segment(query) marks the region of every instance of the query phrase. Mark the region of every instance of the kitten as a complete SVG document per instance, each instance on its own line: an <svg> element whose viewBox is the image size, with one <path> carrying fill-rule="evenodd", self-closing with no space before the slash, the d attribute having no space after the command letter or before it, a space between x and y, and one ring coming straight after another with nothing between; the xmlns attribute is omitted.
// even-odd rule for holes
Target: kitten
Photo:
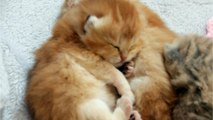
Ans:
<svg viewBox="0 0 213 120"><path fill-rule="evenodd" d="M141 47L140 37L141 26L143 26L143 18L139 16L137 9L135 9L134 5L128 1L122 0L83 0L62 12L60 17L59 17L53 30L52 36L36 53L36 62L29 76L29 82L26 95L26 99L33 116L34 120L117 120L129 120L131 112L134 117L130 119L141 120L140 116L136 111L132 111L132 105L134 101L134 97L124 76L114 67L124 63L126 60L131 59L137 54ZM121 96L116 105L117 96L116 96L114 91L107 86L113 85ZM131 53L127 57L126 52Z"/></svg>
<svg viewBox="0 0 213 120"><path fill-rule="evenodd" d="M191 35L189 36L185 36L177 39L177 42L171 44L166 46L164 54L166 68L171 78L172 85L175 90L178 97L178 101L174 108L173 113L173 120L212 120L213 118L213 73L212 75L213 69L213 40L209 38L202 37L202 36Z"/></svg>
<svg viewBox="0 0 213 120"><path fill-rule="evenodd" d="M164 67L162 55L163 51L164 45L173 41L176 36L173 32L169 30L160 18L160 17L147 7L138 1L136 0L132 0L130 1L140 14L139 15L133 14L131 10L124 7L120 9L118 9L125 13L132 13L128 17L124 14L119 17L114 16L120 21L122 21L118 19L126 20L123 26L118 32L113 29L117 29L120 24L116 23L109 23L102 20L106 24L109 29L89 29L89 30L85 27L87 33L85 37L81 35L81 39L88 45L91 40L94 39L97 41L105 40L103 41L109 41L115 49L105 48L109 50L104 52L104 46L102 45L91 47L96 54L108 54L107 57L103 57L108 61L110 61L117 67L124 70L120 70L128 77L131 87L134 92L136 96L136 102L135 106L142 116L143 120L171 120L171 109L176 97L174 93L169 80L168 75ZM135 23L131 21L133 19L137 20L137 15L140 19ZM135 31L138 27L142 27L139 33ZM96 21L97 18L92 17L90 21ZM124 69L123 66L127 66L129 69ZM138 36L132 36L135 32ZM122 62L115 62L120 60L122 58ZM113 61L109 60L112 58L115 60ZM110 6L114 6L114 2ZM111 12L116 14L116 11ZM93 22L98 24L100 22ZM91 8L93 7L91 4ZM118 35L122 34L122 36Z"/></svg>

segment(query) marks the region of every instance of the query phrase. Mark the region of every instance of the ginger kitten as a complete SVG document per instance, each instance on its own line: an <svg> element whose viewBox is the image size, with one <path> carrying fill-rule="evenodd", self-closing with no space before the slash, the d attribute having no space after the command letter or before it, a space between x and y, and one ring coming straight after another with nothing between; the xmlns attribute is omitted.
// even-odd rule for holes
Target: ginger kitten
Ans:
<svg viewBox="0 0 213 120"><path fill-rule="evenodd" d="M132 3L124 0L83 0L66 10L62 12L61 16L59 17L53 30L52 36L36 53L36 63L30 73L28 86L26 96L27 103L34 119L37 120L129 120L131 112L135 118L132 119L141 120L140 116L137 112L132 110L132 105L134 101L134 97L124 76L113 66L118 66L131 59L138 53L141 44L139 36L143 25L143 18L140 17L137 10ZM121 96L121 98L117 100L116 92L108 85L113 85ZM133 54L126 56L126 52Z"/></svg>
<svg viewBox="0 0 213 120"><path fill-rule="evenodd" d="M86 36L81 36L84 42L88 42L92 39L95 39L96 41L107 40L111 41L112 47L117 49L111 49L107 51L96 51L96 49L103 46L101 45L93 47L94 51L98 54L108 54L109 58L105 57L105 59L114 63L119 69L123 65L129 67L124 71L122 70L127 76L132 89L134 91L136 98L136 102L135 106L142 116L143 120L171 120L171 109L173 105L176 98L175 94L171 86L168 75L164 67L163 58L163 49L165 44L172 42L176 38L176 34L169 30L159 16L143 4L136 0L127 2L131 2L134 6L133 7L141 14L135 15L131 13L130 17L126 17L126 14L123 14L119 17L114 16L120 21L119 19L127 21L123 23L123 27L118 31L112 31L121 25L117 23L109 23L104 21L109 29L88 29ZM124 7L120 10L125 13L129 13L133 11ZM137 16L140 18L137 24L130 21L137 18ZM139 32L133 32L139 27L141 27ZM96 20L96 18L91 17L91 21ZM112 62L110 58L116 58ZM130 66L132 70L128 70ZM135 64L125 64L128 63L133 63ZM93 22L98 24L100 22ZM138 35L133 36L134 33ZM117 12L113 11L112 14ZM121 62L115 62L121 60ZM121 34L124 35L117 36ZM110 5L113 6L113 3ZM93 7L91 4L91 8ZM87 26L85 29L87 30ZM125 26L130 25L132 26Z"/></svg>
<svg viewBox="0 0 213 120"><path fill-rule="evenodd" d="M167 45L165 48L164 56L165 60L165 65L168 72L170 76L172 85L175 91L178 96L178 100L173 110L173 120L213 120L213 76L212 71L213 73L213 40L209 38L204 37L195 35L191 35L189 36L184 36L177 39L177 42Z"/></svg>
<svg viewBox="0 0 213 120"><path fill-rule="evenodd" d="M136 0L130 1L140 14L138 15L141 21L136 21L141 24L132 24L130 18L136 18L136 15L132 14L133 16L127 18L123 17L118 17L118 19L123 19L130 22L132 25L130 26L125 26L119 31L113 31L119 24L115 23L109 24L106 22L109 28L109 29L98 30L94 29L89 29L86 37L82 36L81 39L87 38L94 39L98 41L103 40L110 40L112 44L116 49L112 49L107 52L105 51L99 51L95 53L100 54L112 54L108 56L111 58L118 58L114 61L124 60L122 62L114 64L128 77L131 87L135 94L136 98L136 102L135 106L142 116L143 120L171 120L171 109L176 97L174 92L171 86L169 78L167 73L164 67L163 58L163 53L164 45L173 41L176 37L175 33L169 30L159 16L143 4ZM134 32L132 33L133 30L127 30L136 28L140 26L142 30L137 33L138 35L134 37L131 37ZM120 10L126 13L132 12L129 9L125 8ZM124 35L120 37L113 37L120 34ZM95 49L99 46L103 48L104 47L101 45L92 48ZM95 21L96 17L91 19ZM128 40L130 42L122 42ZM116 11L111 12L116 14ZM139 42L135 40L140 39ZM121 44L128 43L125 45ZM104 58L108 59L109 62L109 58ZM124 0L122 1L128 1ZM110 5L113 6L113 4Z"/></svg>

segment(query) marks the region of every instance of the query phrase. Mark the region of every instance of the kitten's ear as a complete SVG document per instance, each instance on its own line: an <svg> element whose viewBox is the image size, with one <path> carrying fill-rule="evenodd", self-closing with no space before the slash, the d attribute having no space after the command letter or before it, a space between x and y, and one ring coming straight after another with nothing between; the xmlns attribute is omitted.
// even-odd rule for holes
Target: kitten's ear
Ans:
<svg viewBox="0 0 213 120"><path fill-rule="evenodd" d="M61 9L61 12L58 18L59 18L71 8L76 5L81 1L79 0L65 0L63 5Z"/></svg>
<svg viewBox="0 0 213 120"><path fill-rule="evenodd" d="M84 30L87 32L91 29L95 27L95 24L100 20L95 16L88 16L87 20L86 21L84 26Z"/></svg>
<svg viewBox="0 0 213 120"><path fill-rule="evenodd" d="M95 16L91 15L92 16L88 16L87 21L86 21L84 26L84 30L87 32L92 29L97 29L109 23L110 22L110 18L109 20L110 16L109 18L108 16L99 18Z"/></svg>
<svg viewBox="0 0 213 120"><path fill-rule="evenodd" d="M72 7L75 5L76 5L81 1L79 0L65 0L65 5L66 3L67 7L71 8Z"/></svg>

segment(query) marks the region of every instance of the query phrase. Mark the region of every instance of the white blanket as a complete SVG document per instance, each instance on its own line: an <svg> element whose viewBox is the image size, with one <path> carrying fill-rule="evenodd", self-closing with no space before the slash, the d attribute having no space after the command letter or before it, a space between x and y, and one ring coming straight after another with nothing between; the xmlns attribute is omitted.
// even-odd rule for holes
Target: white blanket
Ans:
<svg viewBox="0 0 213 120"><path fill-rule="evenodd" d="M29 118L24 101L24 96L27 80L27 74L33 63L33 53L51 34L51 30L58 14L63 0L1 0L0 3L0 120L28 120ZM141 0L146 4L156 11L165 21L171 29L179 33L192 33L205 34L205 26L207 19L213 16L213 0Z"/></svg>

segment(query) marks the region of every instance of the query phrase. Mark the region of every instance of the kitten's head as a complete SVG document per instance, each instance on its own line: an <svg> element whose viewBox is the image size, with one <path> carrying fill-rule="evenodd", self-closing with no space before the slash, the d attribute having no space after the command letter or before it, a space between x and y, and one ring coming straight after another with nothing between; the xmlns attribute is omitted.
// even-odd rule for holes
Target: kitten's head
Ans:
<svg viewBox="0 0 213 120"><path fill-rule="evenodd" d="M183 66L180 64L183 64L183 57L180 53L179 48L179 44L177 43L173 43L171 44L166 44L164 48L164 64L167 71L171 79L171 83L177 94L182 95L187 93L188 91L188 76L184 73L183 72L185 71Z"/></svg>
<svg viewBox="0 0 213 120"><path fill-rule="evenodd" d="M141 39L140 34L145 23L143 17L139 15L139 13L133 3L126 0L83 0L77 4L75 9L71 10L72 14L72 25L75 26L76 30L78 34L81 38L81 40L87 47L89 49L103 58L109 62L116 66L120 66L125 62L129 61L136 56L142 46L142 42Z"/></svg>
<svg viewBox="0 0 213 120"><path fill-rule="evenodd" d="M198 78L197 77L197 73L196 76L193 72L194 66L191 64L195 64L193 62L196 51L193 47L197 45L193 43L192 42L193 39L189 39L188 37L181 37L177 39L176 38L176 42L171 44L167 44L164 49L164 64L166 69L169 74L171 79L171 83L177 94L178 95L185 101L197 99L201 96L201 92L202 86ZM192 57L190 56L193 55Z"/></svg>

